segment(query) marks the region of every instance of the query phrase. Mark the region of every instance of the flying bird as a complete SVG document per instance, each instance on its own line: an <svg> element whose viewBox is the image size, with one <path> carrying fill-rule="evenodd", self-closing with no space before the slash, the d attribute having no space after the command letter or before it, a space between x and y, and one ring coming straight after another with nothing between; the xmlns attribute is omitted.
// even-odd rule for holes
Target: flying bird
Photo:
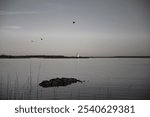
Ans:
<svg viewBox="0 0 150 117"><path fill-rule="evenodd" d="M43 40L43 38L40 39Z"/></svg>
<svg viewBox="0 0 150 117"><path fill-rule="evenodd" d="M77 22L73 21L73 25L74 24Z"/></svg>

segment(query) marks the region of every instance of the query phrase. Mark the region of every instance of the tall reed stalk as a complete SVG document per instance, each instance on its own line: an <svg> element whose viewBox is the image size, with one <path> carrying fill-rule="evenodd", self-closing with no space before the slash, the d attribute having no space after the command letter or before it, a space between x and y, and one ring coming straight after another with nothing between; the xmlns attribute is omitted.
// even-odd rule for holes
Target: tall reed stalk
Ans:
<svg viewBox="0 0 150 117"><path fill-rule="evenodd" d="M2 94L3 82L3 77L1 73L0 80L0 101L2 98Z"/></svg>
<svg viewBox="0 0 150 117"><path fill-rule="evenodd" d="M108 78L107 81L107 99L110 99L110 78Z"/></svg>
<svg viewBox="0 0 150 117"><path fill-rule="evenodd" d="M80 95L80 87L78 90L78 97L79 101L81 96Z"/></svg>
<svg viewBox="0 0 150 117"><path fill-rule="evenodd" d="M36 99L38 99L39 91L38 93L39 84L38 86L40 74L41 66L41 61L38 68L38 70L37 83L37 88Z"/></svg>
<svg viewBox="0 0 150 117"><path fill-rule="evenodd" d="M9 73L7 76L7 88L6 95L6 99L9 99L9 92L10 88L9 90L10 86L10 82Z"/></svg>
<svg viewBox="0 0 150 117"><path fill-rule="evenodd" d="M72 94L72 90L70 90L70 100L72 100L73 95Z"/></svg>
<svg viewBox="0 0 150 117"><path fill-rule="evenodd" d="M30 71L29 84L29 94L31 100L32 94L32 60L30 63Z"/></svg>
<svg viewBox="0 0 150 117"><path fill-rule="evenodd" d="M19 84L18 73L16 71L16 77L14 89L14 99L18 99L19 91L18 92Z"/></svg>
<svg viewBox="0 0 150 117"><path fill-rule="evenodd" d="M55 86L53 89L53 100L57 99L56 98L56 95Z"/></svg>
<svg viewBox="0 0 150 117"><path fill-rule="evenodd" d="M134 85L130 84L128 86L128 97L131 97L132 93L132 90L133 86Z"/></svg>
<svg viewBox="0 0 150 117"><path fill-rule="evenodd" d="M102 96L100 95L102 95L101 90L102 90L101 87L98 88L99 92L98 90L99 94L99 98L100 100Z"/></svg>

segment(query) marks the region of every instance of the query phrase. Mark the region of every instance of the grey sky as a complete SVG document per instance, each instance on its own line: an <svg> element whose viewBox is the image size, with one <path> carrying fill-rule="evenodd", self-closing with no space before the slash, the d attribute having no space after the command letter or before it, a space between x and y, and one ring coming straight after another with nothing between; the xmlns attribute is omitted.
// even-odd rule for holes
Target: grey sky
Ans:
<svg viewBox="0 0 150 117"><path fill-rule="evenodd" d="M0 3L0 54L52 54L75 55L77 51L81 55L150 55L150 0L1 0ZM76 20L75 24L71 23ZM42 36L43 40L39 40Z"/></svg>

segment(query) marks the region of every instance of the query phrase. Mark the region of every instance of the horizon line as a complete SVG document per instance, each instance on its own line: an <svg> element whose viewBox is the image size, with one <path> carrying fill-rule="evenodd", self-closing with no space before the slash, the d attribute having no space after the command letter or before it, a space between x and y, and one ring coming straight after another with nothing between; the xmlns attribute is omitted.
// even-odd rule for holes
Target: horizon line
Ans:
<svg viewBox="0 0 150 117"><path fill-rule="evenodd" d="M137 55L127 56L128 55L124 56L72 56L58 55L6 55L2 54L1 53L0 58L150 58L150 56L148 55L141 56Z"/></svg>

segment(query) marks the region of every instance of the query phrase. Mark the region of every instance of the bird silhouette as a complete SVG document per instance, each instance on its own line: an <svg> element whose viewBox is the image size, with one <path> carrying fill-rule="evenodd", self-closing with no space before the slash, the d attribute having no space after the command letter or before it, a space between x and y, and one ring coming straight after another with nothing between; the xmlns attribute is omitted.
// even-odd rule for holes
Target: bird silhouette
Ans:
<svg viewBox="0 0 150 117"><path fill-rule="evenodd" d="M77 22L73 21L73 25L74 24Z"/></svg>
<svg viewBox="0 0 150 117"><path fill-rule="evenodd" d="M43 40L43 38L40 39Z"/></svg>

